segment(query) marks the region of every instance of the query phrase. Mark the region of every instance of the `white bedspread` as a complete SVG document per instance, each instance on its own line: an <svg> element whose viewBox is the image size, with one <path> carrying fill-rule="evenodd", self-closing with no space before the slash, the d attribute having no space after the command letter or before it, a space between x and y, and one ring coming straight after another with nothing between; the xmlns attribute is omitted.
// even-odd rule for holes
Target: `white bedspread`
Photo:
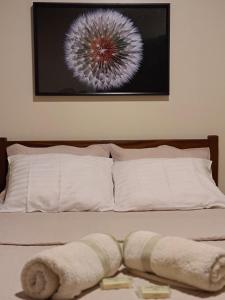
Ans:
<svg viewBox="0 0 225 300"><path fill-rule="evenodd" d="M8 300L23 299L29 299L22 293L20 281L20 272L24 264L30 256L42 250L50 247L54 245L76 240L87 234L95 232L103 232L112 234L119 240L123 239L129 232L137 230L149 230L161 233L160 234L181 236L205 241L225 248L225 209L213 209L209 210L179 211L143 212L134 212L126 213L106 212L102 213L86 212L78 213L74 212L62 213L0 213L0 299ZM86 300L114 300L119 298L125 300L138 299L133 289L127 290L102 291L97 287L82 294L79 298ZM180 299L184 300L199 299L203 297L219 300L225 300L225 292L218 294L210 294L199 292L182 291L173 289L171 299L176 300ZM136 286L145 281L141 279L135 279Z"/></svg>

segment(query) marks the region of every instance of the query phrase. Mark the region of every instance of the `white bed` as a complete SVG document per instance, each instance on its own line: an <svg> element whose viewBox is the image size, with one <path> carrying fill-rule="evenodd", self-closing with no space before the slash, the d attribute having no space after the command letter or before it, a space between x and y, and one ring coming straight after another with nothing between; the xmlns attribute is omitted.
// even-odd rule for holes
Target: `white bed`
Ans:
<svg viewBox="0 0 225 300"><path fill-rule="evenodd" d="M103 232L112 234L118 239L123 239L130 232L136 230L148 230L158 232L162 234L176 235L206 241L209 243L217 245L225 249L225 209L205 209L207 210L183 211L140 212L116 213L118 212L76 212L52 213L2 213L0 220L0 225L1 229L0 234L0 257L1 299L13 300L16 299L28 299L22 292L20 280L20 273L23 266L30 256L46 248L53 247L56 245L80 239L84 235L94 232ZM133 290L103 291L97 288L81 295L82 299L115 299L118 297L125 299L137 299ZM224 299L224 293L215 294L203 292L195 292L192 296L188 290L180 291L173 288L171 299L198 299L199 295L213 299ZM140 279L136 279L137 285Z"/></svg>
<svg viewBox="0 0 225 300"><path fill-rule="evenodd" d="M20 272L26 261L34 254L39 252L44 249L79 239L85 235L90 233L99 232L108 233L114 235L116 239L123 240L128 233L138 230L148 230L157 232L164 235L174 235L197 240L216 245L225 249L225 209L206 209L177 211L114 212L70 212L48 213L37 212L29 213L18 212L12 213L0 213L0 285L0 298L8 300L23 299L29 299L22 291L20 280ZM174 140L122 142L116 143L122 146L133 148L153 147L164 144L171 145L182 148L205 147L209 147L211 151L211 156L214 180L217 182L218 162L218 141L217 137L199 140ZM111 300L119 298L126 299L138 299L134 289L124 290L103 291L97 286L82 293L78 298L81 299L107 299ZM223 290L219 293L211 293L172 288L171 300L182 299L188 300L204 298L217 299L224 299L225 295ZM0 181L2 190L5 185L6 169L6 147L16 142L14 141L7 142L6 139L0 139L0 153L2 154L0 162L0 167L2 171L2 175ZM49 146L62 144L62 141L54 142L20 142L27 146ZM65 142L64 144L72 144L75 146L86 146L94 142L90 141L88 142ZM134 280L135 286L137 286L145 280L136 278Z"/></svg>

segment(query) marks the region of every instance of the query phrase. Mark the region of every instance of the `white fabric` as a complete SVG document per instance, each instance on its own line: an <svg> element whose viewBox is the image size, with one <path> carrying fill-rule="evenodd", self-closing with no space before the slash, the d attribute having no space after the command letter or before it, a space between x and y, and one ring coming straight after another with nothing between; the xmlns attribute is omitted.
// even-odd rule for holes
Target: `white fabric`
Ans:
<svg viewBox="0 0 225 300"><path fill-rule="evenodd" d="M177 237L169 236L161 237L155 244L153 248L148 253L144 253L145 245L157 234L149 231L137 231L128 236L124 246L124 263L129 268L141 271L145 271L145 267L143 264L143 254L149 254L149 262L151 266L152 273L165 278L176 281L208 291L217 291L225 286L225 253L224 249L203 243Z"/></svg>
<svg viewBox="0 0 225 300"><path fill-rule="evenodd" d="M28 212L37 211L51 212L68 211L104 211L113 209L113 186L111 170L112 164L112 159L108 158L87 156L79 156L68 154L40 154L38 155L17 155L9 157L9 174L6 197L0 211L24 211Z"/></svg>
<svg viewBox="0 0 225 300"><path fill-rule="evenodd" d="M115 160L119 161L139 159L148 158L169 158L190 157L206 159L210 159L210 150L208 147L202 148L192 148L182 149L171 146L166 145L162 145L155 147L148 148L134 149L123 148L117 145L113 144L108 145L112 158Z"/></svg>
<svg viewBox="0 0 225 300"><path fill-rule="evenodd" d="M109 157L110 153L108 144L95 144L85 147L78 147L66 145L59 145L47 147L29 147L19 144L13 144L7 147L7 156L31 154L29 155L36 154L41 154L56 153L69 154L90 156L94 156Z"/></svg>
<svg viewBox="0 0 225 300"><path fill-rule="evenodd" d="M177 158L173 159L159 158L153 159L144 159L124 161L118 161L113 164L113 176L115 187L115 211L133 211L156 210L183 209L196 209L216 207L225 207L225 196L217 187L212 179L211 170L211 162L207 160L195 158Z"/></svg>
<svg viewBox="0 0 225 300"><path fill-rule="evenodd" d="M24 291L30 297L38 299L46 299L52 296L53 299L72 299L81 293L82 291L95 285L105 276L113 276L118 270L121 264L122 258L121 252L118 243L111 236L104 234L97 233L88 235L78 242L74 242L64 245L45 250L38 254L26 263L21 274L21 280ZM107 274L105 274L103 261L101 259L102 253L104 256L109 268Z"/></svg>

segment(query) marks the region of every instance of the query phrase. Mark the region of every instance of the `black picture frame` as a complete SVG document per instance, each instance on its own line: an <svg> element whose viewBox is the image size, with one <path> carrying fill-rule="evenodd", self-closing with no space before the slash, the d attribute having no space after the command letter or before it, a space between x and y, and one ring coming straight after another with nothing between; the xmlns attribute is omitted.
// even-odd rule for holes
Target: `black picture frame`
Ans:
<svg viewBox="0 0 225 300"><path fill-rule="evenodd" d="M166 3L149 4L113 3L63 3L33 2L34 73L35 77L35 96L85 96L92 95L96 96L107 95L169 95L169 72L170 50L170 4ZM84 25L84 31L79 29Z"/></svg>

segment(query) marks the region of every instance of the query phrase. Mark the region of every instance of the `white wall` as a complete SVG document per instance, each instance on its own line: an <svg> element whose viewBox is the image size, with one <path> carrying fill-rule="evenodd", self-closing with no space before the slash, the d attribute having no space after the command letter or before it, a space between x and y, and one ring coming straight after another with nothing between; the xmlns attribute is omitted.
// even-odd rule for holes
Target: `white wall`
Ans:
<svg viewBox="0 0 225 300"><path fill-rule="evenodd" d="M33 96L32 60L31 41L31 0L0 0L0 136L6 136L10 139L138 139L165 138L203 138L210 134L218 134L220 139L220 186L225 192L225 57L225 0L171 0L171 30L171 66L170 79L171 83L169 101L162 101L166 97L137 96L135 101L127 101L135 97L116 97L122 101L113 101L114 97L105 97L103 101L97 101L104 98L90 97L82 97L75 99L79 101L69 102L67 97L46 97L50 102L35 102L42 99ZM148 2L166 2L153 0ZM56 100L62 100L65 102L53 102Z"/></svg>

